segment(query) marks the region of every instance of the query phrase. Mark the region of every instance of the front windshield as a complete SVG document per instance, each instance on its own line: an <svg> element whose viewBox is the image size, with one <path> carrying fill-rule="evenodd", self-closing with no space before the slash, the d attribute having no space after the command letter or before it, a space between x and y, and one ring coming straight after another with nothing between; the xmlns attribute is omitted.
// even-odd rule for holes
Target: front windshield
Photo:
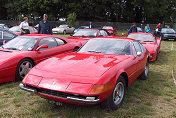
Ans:
<svg viewBox="0 0 176 118"><path fill-rule="evenodd" d="M20 27L16 26L18 27L13 27L9 29L10 31L15 32L20 32Z"/></svg>
<svg viewBox="0 0 176 118"><path fill-rule="evenodd" d="M114 30L112 29L114 28L105 26L101 29L107 29Z"/></svg>
<svg viewBox="0 0 176 118"><path fill-rule="evenodd" d="M79 29L88 29L90 27L88 26L80 26Z"/></svg>
<svg viewBox="0 0 176 118"><path fill-rule="evenodd" d="M96 37L98 32L98 30L80 30L76 32L73 36L74 37Z"/></svg>
<svg viewBox="0 0 176 118"><path fill-rule="evenodd" d="M164 28L160 31L163 33L176 33L174 30L175 29L168 28Z"/></svg>
<svg viewBox="0 0 176 118"><path fill-rule="evenodd" d="M17 37L12 40L3 45L1 48L13 50L19 50L28 51L32 51L36 44L38 40L38 38L26 37Z"/></svg>
<svg viewBox="0 0 176 118"><path fill-rule="evenodd" d="M131 55L131 49L130 42L126 40L110 39L91 39L77 52L81 52L96 53L112 54L123 55Z"/></svg>
<svg viewBox="0 0 176 118"><path fill-rule="evenodd" d="M63 28L67 28L67 25L61 25L58 27Z"/></svg>
<svg viewBox="0 0 176 118"><path fill-rule="evenodd" d="M131 38L139 41L146 42L155 42L155 41L154 37L150 34L141 34L133 33L135 34L131 33L128 35L128 38Z"/></svg>

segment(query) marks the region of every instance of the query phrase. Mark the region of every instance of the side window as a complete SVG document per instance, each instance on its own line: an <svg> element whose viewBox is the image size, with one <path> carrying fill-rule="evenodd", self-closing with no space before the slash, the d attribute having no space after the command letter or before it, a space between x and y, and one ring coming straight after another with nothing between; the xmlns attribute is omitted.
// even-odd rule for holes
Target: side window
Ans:
<svg viewBox="0 0 176 118"><path fill-rule="evenodd" d="M44 48L39 50L43 50L55 47L57 46L57 42L51 37L49 37L41 39L38 45L38 47L42 45L43 44L47 44L48 46L48 48Z"/></svg>
<svg viewBox="0 0 176 118"><path fill-rule="evenodd" d="M0 31L0 39L4 39L2 37L2 33L4 32Z"/></svg>
<svg viewBox="0 0 176 118"><path fill-rule="evenodd" d="M108 33L107 32L103 30L104 34L104 36L108 36Z"/></svg>
<svg viewBox="0 0 176 118"><path fill-rule="evenodd" d="M107 34L104 30L100 30L99 33L99 37L100 35L103 36L107 36Z"/></svg>
<svg viewBox="0 0 176 118"><path fill-rule="evenodd" d="M103 36L103 33L101 29L99 32L99 36Z"/></svg>
<svg viewBox="0 0 176 118"><path fill-rule="evenodd" d="M142 52L146 49L145 48L140 42L139 44L141 48Z"/></svg>
<svg viewBox="0 0 176 118"><path fill-rule="evenodd" d="M134 46L134 42L133 44L133 55L136 56L137 56L137 54L136 50Z"/></svg>
<svg viewBox="0 0 176 118"><path fill-rule="evenodd" d="M65 44L66 43L62 40L58 38L55 38L56 42L57 42L58 46Z"/></svg>
<svg viewBox="0 0 176 118"><path fill-rule="evenodd" d="M134 46L136 50L136 52L142 52L140 45L138 42L134 41Z"/></svg>
<svg viewBox="0 0 176 118"><path fill-rule="evenodd" d="M29 31L32 32L34 32L34 29L31 27L29 27Z"/></svg>
<svg viewBox="0 0 176 118"><path fill-rule="evenodd" d="M14 37L14 35L6 31L4 31L3 34L3 39L10 39Z"/></svg>

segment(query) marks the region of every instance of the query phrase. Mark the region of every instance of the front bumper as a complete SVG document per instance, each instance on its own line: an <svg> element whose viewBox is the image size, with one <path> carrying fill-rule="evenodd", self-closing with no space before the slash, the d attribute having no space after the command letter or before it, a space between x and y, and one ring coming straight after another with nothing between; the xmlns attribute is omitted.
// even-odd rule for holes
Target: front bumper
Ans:
<svg viewBox="0 0 176 118"><path fill-rule="evenodd" d="M39 96L43 95L46 99L46 95L49 100L51 96L51 98L53 97L58 100L61 99L61 100L65 99L68 103L68 101L80 103L91 104L95 104L99 103L100 99L96 96L95 97L93 96L84 96L72 94L64 93L65 92L60 92L49 90L38 88L30 86L25 86L24 84L20 83L19 85L19 89L20 87L21 89L29 92L33 92L37 94L38 93L41 95ZM96 98L94 99L91 98Z"/></svg>

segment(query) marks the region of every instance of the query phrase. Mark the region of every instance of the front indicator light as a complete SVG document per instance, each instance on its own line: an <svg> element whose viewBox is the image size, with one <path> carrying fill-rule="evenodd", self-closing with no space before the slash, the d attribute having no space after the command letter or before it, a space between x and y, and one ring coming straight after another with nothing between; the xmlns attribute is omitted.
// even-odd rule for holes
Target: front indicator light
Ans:
<svg viewBox="0 0 176 118"><path fill-rule="evenodd" d="M113 86L112 82L111 84L98 85L94 85L90 91L89 94L99 94L105 92L109 90L113 87Z"/></svg>
<svg viewBox="0 0 176 118"><path fill-rule="evenodd" d="M27 74L22 81L23 84L25 84L27 77L28 79L28 74Z"/></svg>

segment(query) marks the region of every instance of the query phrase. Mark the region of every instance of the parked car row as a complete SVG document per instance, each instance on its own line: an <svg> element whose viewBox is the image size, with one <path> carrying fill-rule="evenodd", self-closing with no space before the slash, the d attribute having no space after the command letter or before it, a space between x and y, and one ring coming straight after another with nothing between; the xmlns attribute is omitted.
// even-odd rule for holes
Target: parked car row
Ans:
<svg viewBox="0 0 176 118"><path fill-rule="evenodd" d="M131 33L126 37L118 37L114 35L116 31L112 26L104 26L104 28L100 29L81 28L71 35L71 37L64 38L53 35L37 34L31 34L19 36L16 34L6 30L0 30L1 36L3 40L8 32L8 36L12 35L11 40L1 46L0 49L1 56L0 63L0 83L8 82L9 81L22 80L19 86L22 90L34 93L48 100L53 103L67 103L83 105L99 104L104 108L109 108L115 110L121 106L125 97L127 88L131 85L132 82L138 78L145 80L147 79L149 71L149 61L157 61L160 50L161 39L152 35L151 33L143 33L141 32ZM54 31L63 33L63 31L69 32L70 28L67 24L55 29ZM13 28L17 29L20 27L16 26Z"/></svg>

